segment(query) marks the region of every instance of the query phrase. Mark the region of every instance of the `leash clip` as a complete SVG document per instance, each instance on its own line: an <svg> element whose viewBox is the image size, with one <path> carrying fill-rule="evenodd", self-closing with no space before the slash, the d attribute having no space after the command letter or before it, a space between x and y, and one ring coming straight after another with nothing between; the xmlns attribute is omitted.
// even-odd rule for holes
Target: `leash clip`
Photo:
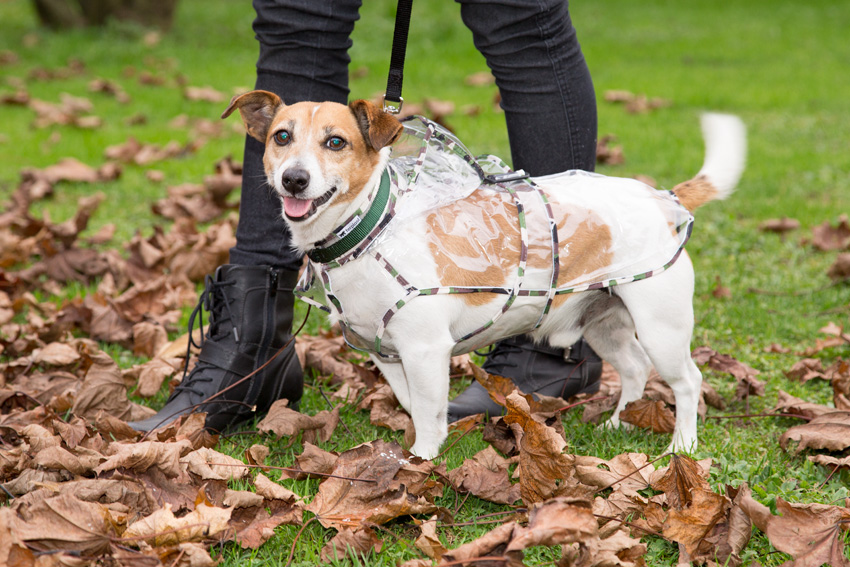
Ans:
<svg viewBox="0 0 850 567"><path fill-rule="evenodd" d="M399 97L399 100L397 101L388 100L386 94L384 94L383 99L383 111L391 114L396 115L400 113L404 102L403 97Z"/></svg>
<svg viewBox="0 0 850 567"><path fill-rule="evenodd" d="M495 184L516 181L530 177L530 175L522 169L516 171L499 174L486 175L483 179L484 183Z"/></svg>

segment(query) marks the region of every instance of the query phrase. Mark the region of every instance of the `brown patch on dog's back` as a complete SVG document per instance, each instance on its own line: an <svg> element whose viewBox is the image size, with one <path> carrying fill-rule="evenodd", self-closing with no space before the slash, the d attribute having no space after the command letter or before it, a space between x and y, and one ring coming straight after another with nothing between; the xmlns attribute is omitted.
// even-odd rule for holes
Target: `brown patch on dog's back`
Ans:
<svg viewBox="0 0 850 567"><path fill-rule="evenodd" d="M519 264L521 244L520 232L515 203L509 194L478 190L467 198L442 207L427 216L426 221L430 249L437 267L437 275L442 286L502 287L513 281ZM601 271L610 264L613 255L611 230L594 211L559 204L556 199L551 201L559 233L559 287ZM548 221L537 207L527 211L527 223L529 234L527 268L545 270L552 268L551 244L548 237ZM460 294L467 304L477 306L486 304L496 299L497 294L482 292ZM571 293L555 296L554 303L557 307L570 298Z"/></svg>
<svg viewBox="0 0 850 567"><path fill-rule="evenodd" d="M699 175L674 187L673 192L685 208L692 212L697 208L702 205L718 198L719 192L715 186L703 175Z"/></svg>
<svg viewBox="0 0 850 567"><path fill-rule="evenodd" d="M553 213L556 218L559 237L559 271L557 284L559 288L596 272L600 272L607 266L611 265L613 255L611 229L594 211L572 207L567 208L556 201L552 203ZM564 303L573 294L560 294L555 297L553 305L557 307Z"/></svg>
<svg viewBox="0 0 850 567"><path fill-rule="evenodd" d="M465 199L453 202L428 215L426 219L429 246L437 267L437 276L443 286L498 287L505 285L510 275L516 273L519 260L521 241L515 206L509 194L478 190ZM459 294L466 303L475 306L483 305L495 299L499 294L480 292Z"/></svg>

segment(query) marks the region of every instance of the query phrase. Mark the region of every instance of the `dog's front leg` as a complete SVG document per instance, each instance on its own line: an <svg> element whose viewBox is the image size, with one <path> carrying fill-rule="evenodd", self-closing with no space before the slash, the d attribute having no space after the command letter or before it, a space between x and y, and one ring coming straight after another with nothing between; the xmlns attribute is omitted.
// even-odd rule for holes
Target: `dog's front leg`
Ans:
<svg viewBox="0 0 850 567"><path fill-rule="evenodd" d="M440 341L433 343L417 342L399 350L409 393L409 411L415 428L416 440L410 451L424 459L431 459L438 455L440 447L447 437L447 414L449 383L449 370L452 342Z"/></svg>
<svg viewBox="0 0 850 567"><path fill-rule="evenodd" d="M411 398L410 391L402 363L398 360L386 360L372 354L370 357L382 374L391 388L396 398L400 404L408 413L412 415L411 408Z"/></svg>

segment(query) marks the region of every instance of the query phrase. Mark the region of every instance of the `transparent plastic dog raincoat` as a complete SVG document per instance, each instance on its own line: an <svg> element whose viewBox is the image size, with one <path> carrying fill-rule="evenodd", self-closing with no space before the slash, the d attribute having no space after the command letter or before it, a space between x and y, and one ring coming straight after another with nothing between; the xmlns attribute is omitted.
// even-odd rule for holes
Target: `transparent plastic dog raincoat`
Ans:
<svg viewBox="0 0 850 567"><path fill-rule="evenodd" d="M365 208L375 221L368 232L340 254L319 255L348 235L368 214L359 210L328 238L318 244L296 292L303 299L336 316L351 347L392 358L397 356L392 345L384 341L384 333L395 314L413 301L430 301L429 296L448 294L473 294L461 298L479 311L489 309L487 317L471 317L466 329L454 324L455 354L484 346L487 333L511 309L524 312L520 329L513 320L509 335L529 332L540 326L552 307L574 292L603 289L651 277L673 265L690 236L693 218L670 191L656 190L636 180L607 177L577 170L536 178L512 171L497 156L474 157L453 134L435 123L418 116L405 121L403 134L393 147L392 156L380 187L375 187ZM346 265L352 261L369 262L369 288L345 276ZM362 307L362 294L370 292L371 312L347 309L356 298Z"/></svg>

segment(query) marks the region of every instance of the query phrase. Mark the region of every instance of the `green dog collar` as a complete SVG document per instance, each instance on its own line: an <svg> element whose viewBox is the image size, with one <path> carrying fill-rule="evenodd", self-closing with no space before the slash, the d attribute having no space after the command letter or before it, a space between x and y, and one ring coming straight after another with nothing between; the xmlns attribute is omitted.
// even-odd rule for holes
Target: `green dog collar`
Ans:
<svg viewBox="0 0 850 567"><path fill-rule="evenodd" d="M388 202L390 193L390 183L389 172L385 170L381 178L379 189L368 211L358 224L342 238L330 246L323 248L315 248L307 252L308 257L315 262L326 264L342 256L353 249L367 237L380 220Z"/></svg>

